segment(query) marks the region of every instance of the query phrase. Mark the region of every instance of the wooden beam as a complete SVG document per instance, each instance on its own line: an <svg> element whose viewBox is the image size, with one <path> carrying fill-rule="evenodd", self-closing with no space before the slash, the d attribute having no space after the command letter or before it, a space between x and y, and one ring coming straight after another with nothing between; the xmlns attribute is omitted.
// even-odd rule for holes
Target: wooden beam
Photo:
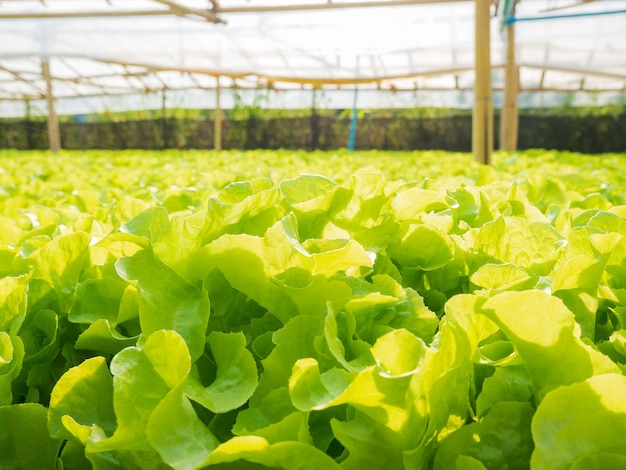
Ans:
<svg viewBox="0 0 626 470"><path fill-rule="evenodd" d="M419 78L424 78L455 74L472 70L470 66L465 67L458 67L454 68L433 70L396 75L367 77L338 78L328 77L289 77L256 75L260 78L277 82L287 83L306 84L316 87L324 85L345 85L368 84L377 84L383 82L398 80L413 80Z"/></svg>
<svg viewBox="0 0 626 470"><path fill-rule="evenodd" d="M229 13L272 12L310 10L318 10L391 6L400 6L437 3L449 3L453 1L466 1L464 0L401 0L337 3L280 5L274 6L263 6L221 7L217 2L210 0L213 6L213 10L204 10L188 7L171 0L153 0L169 7L168 9L124 10L110 11L105 10L91 11L49 12L21 13L8 13L0 14L0 19L31 19L112 17L159 16L167 15L198 16L216 23L226 22L219 18L215 13Z"/></svg>
<svg viewBox="0 0 626 470"><path fill-rule="evenodd" d="M251 71L247 72L232 72L220 70L204 69L189 67L166 66L144 63L122 61L115 59L92 59L98 62L136 67L143 67L151 71L175 71L216 77L221 76L236 78L256 77L260 79L271 80L276 83L286 83L307 84L312 86L331 85L347 85L375 83L397 80L408 80L446 75L452 75L472 70L471 66L437 69L403 74L365 78L304 77L288 77L261 75L256 74ZM564 72L622 80L626 80L626 75L617 73L581 69L533 63L519 63L517 67L523 67ZM491 68L500 68L506 65L494 64Z"/></svg>
<svg viewBox="0 0 626 470"><path fill-rule="evenodd" d="M90 18L113 17L126 17L149 16L171 16L175 14L170 10L164 9L162 10L132 10L108 11L104 10L90 11L56 12L20 13L6 13L0 14L0 19L44 19L75 18Z"/></svg>
<svg viewBox="0 0 626 470"><path fill-rule="evenodd" d="M434 86L412 86L404 87L398 86L394 89L381 87L380 90L394 93L409 92L438 92L461 91L474 91L473 87L460 87L456 89L450 87ZM95 98L104 96L115 97L122 97L134 93L140 93L140 91L118 90L111 90L111 91L91 93L85 93L78 95L65 95L61 96L57 95L55 99L71 99L76 97L85 98ZM5 101L14 102L28 100L35 101L47 99L45 94L4 93L0 92L0 100ZM567 89L551 87L529 87L527 88L519 88L521 92L535 93L550 92L581 92L577 88ZM582 92L588 93L609 92L618 93L626 91L626 85L611 88L591 89L585 88ZM200 86L188 86L171 89L176 91L195 90L204 90L208 92L216 91L214 87ZM494 92L503 92L503 88L497 86L492 88ZM280 92L285 91L292 91L293 89L285 89L277 87L276 90ZM336 88L331 88L317 87L322 90L327 89L332 91ZM0 79L0 84L4 83Z"/></svg>
<svg viewBox="0 0 626 470"><path fill-rule="evenodd" d="M179 16L186 16L191 15L200 17L210 22L215 23L224 23L213 11L207 10L203 10L186 6L175 1L169 0L152 0L158 3L165 5L175 14Z"/></svg>
<svg viewBox="0 0 626 470"><path fill-rule="evenodd" d="M219 76L215 78L217 79L215 92L216 100L214 118L214 148L217 152L222 150L222 115L220 95L221 95L221 87L220 78Z"/></svg>
<svg viewBox="0 0 626 470"><path fill-rule="evenodd" d="M516 64L515 47L515 24L511 23L506 26L506 62L504 72L504 84L503 101L500 119L500 149L508 151L513 151L517 149L518 126L519 117L518 112L519 70Z"/></svg>
<svg viewBox="0 0 626 470"><path fill-rule="evenodd" d="M50 73L49 62L47 58L41 62L43 76L46 84L46 96L48 112L48 118L47 122L49 145L51 151L55 153L61 149L60 134L59 125L54 106L54 98L52 84L52 78Z"/></svg>
<svg viewBox="0 0 626 470"><path fill-rule="evenodd" d="M163 66L154 64L131 62L114 59L92 59L100 62L110 64L115 64L124 66L143 67L151 71L175 71L216 77L221 76L233 78L256 78L260 80L271 81L275 83L282 83L305 84L317 87L324 85L344 85L367 84L376 84L380 82L407 79L409 80L424 77L424 78L459 73L472 70L470 66L431 70L406 74L361 78L354 77L350 78L318 77L294 77L257 74L251 71L247 72L232 72L220 70L194 68L190 67Z"/></svg>
<svg viewBox="0 0 626 470"><path fill-rule="evenodd" d="M306 3L287 5L244 6L236 7L220 7L219 12L224 14L254 12L281 12L290 11L313 10L343 9L348 8L382 7L393 6L403 6L423 4L442 3L448 3L458 1L467 1L465 0L390 0L388 1L359 1L335 3L335 2L320 3L314 4L310 3Z"/></svg>
<svg viewBox="0 0 626 470"><path fill-rule="evenodd" d="M475 71L474 104L472 123L472 149L475 160L482 164L490 164L493 142L493 111L491 77L490 48L490 0L474 0L475 6Z"/></svg>
<svg viewBox="0 0 626 470"><path fill-rule="evenodd" d="M545 80L546 70L547 69L542 69L541 72L540 80L539 81L538 88L542 91L544 87L543 86Z"/></svg>
<svg viewBox="0 0 626 470"><path fill-rule="evenodd" d="M518 64L519 66L524 67L538 69L544 71L552 71L577 74L596 77L620 80L626 80L626 74L622 73L607 72L598 70L594 70L582 68L558 66L560 65L533 63L529 63L527 62Z"/></svg>
<svg viewBox="0 0 626 470"><path fill-rule="evenodd" d="M540 10L540 13L542 13L560 10L576 7L583 5L587 3L591 3L598 0L581 0L581 1L574 3L572 3L555 7L548 8Z"/></svg>
<svg viewBox="0 0 626 470"><path fill-rule="evenodd" d="M224 71L205 69L201 69L189 67L165 66L145 63L131 62L114 59L98 59L93 59L93 60L102 63L119 65L127 67L142 67L151 72L166 71L170 71L196 74L216 77L219 76L226 76L232 78L245 78L255 74L249 73L235 72L231 73Z"/></svg>
<svg viewBox="0 0 626 470"><path fill-rule="evenodd" d="M17 80L26 84L42 94L42 97L45 93L45 90L39 86L32 80L24 77L25 72L15 71L0 65L0 70L2 70L13 76ZM13 83L13 79L8 82Z"/></svg>

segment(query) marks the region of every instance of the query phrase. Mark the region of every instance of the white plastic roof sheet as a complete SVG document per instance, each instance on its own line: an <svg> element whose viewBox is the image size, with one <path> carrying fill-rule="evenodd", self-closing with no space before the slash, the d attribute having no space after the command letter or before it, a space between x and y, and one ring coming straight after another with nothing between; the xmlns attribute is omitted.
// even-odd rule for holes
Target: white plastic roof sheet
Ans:
<svg viewBox="0 0 626 470"><path fill-rule="evenodd" d="M42 75L42 60L49 60L54 94L57 100L98 97L149 95L162 90L182 101L185 92L213 90L219 82L222 88L292 90L326 88L330 97L337 88L385 90L465 91L473 88L474 6L472 1L332 0L257 0L0 0L0 108L0 114L11 114L9 101L44 100L47 86ZM520 0L516 6L516 61L520 68L520 85L522 92L570 91L612 92L612 99L623 99L626 88L626 0L547 0ZM502 11L505 0L501 0L491 22L493 84L496 91L502 87L505 58ZM360 6L338 8L356 2Z"/></svg>

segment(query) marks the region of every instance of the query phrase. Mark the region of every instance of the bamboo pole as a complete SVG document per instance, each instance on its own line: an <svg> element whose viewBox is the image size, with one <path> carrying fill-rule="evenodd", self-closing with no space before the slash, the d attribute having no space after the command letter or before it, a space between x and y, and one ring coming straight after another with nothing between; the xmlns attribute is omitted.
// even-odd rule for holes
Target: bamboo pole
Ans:
<svg viewBox="0 0 626 470"><path fill-rule="evenodd" d="M317 90L314 86L312 89L311 118L310 124L311 130L311 150L313 151L317 149L319 137L318 126L319 128L319 117L317 114L317 107L316 98Z"/></svg>
<svg viewBox="0 0 626 470"><path fill-rule="evenodd" d="M220 78L218 75L216 83L216 99L214 119L214 148L217 152L222 150L222 113L220 100L221 90Z"/></svg>
<svg viewBox="0 0 626 470"><path fill-rule="evenodd" d="M47 124L49 145L50 150L55 153L61 149L60 134L58 121L54 106L54 98L52 86L52 80L50 72L49 63L48 59L46 59L41 62L42 72L46 86L46 95L48 114Z"/></svg>
<svg viewBox="0 0 626 470"><path fill-rule="evenodd" d="M173 71L210 76L225 76L234 79L239 78L243 79L253 77L255 77L261 81L285 83L289 83L319 87L325 85L343 85L366 84L376 85L383 81L411 79L432 77L464 72L473 69L470 67L461 67L432 70L425 70L421 72L414 73L362 78L355 77L347 78L321 77L292 77L258 74L251 71L247 72L230 72L214 69L202 69L190 67L160 66L154 64L150 64L109 59L92 59L103 63L120 65L128 67L144 67L151 72L168 71Z"/></svg>
<svg viewBox="0 0 626 470"><path fill-rule="evenodd" d="M165 88L161 91L162 102L161 115L162 137L162 142L163 140L162 146L163 150L168 148L168 135L167 112L167 99L166 92Z"/></svg>
<svg viewBox="0 0 626 470"><path fill-rule="evenodd" d="M211 76L226 76L232 78L241 78L254 77L275 83L285 83L306 84L314 86L333 85L374 84L396 80L407 80L456 74L471 71L473 67L461 67L427 70L404 74L382 75L365 78L352 77L343 79L331 77L287 77L272 75L259 75L252 72L239 73L189 67L161 66L150 64L109 59L92 59L98 62L133 67L144 67L152 72L167 71L173 71ZM565 67L549 64L522 62L517 65L521 67L580 74L588 76L600 77L618 80L626 80L626 75L622 73L616 73L583 68ZM499 68L504 66L496 64L491 68Z"/></svg>
<svg viewBox="0 0 626 470"><path fill-rule="evenodd" d="M460 2L465 0L390 0L374 1L370 0L366 1L352 1L336 3L331 0L324 3L293 2L288 5L244 6L224 7L220 7L218 11L221 14L260 12L283 12L309 10L321 10L355 8L380 7L403 6L438 3Z"/></svg>
<svg viewBox="0 0 626 470"><path fill-rule="evenodd" d="M546 71L555 71L575 74L579 74L590 77L596 77L620 80L626 80L626 74L622 73L614 73L605 71L593 70L587 69L583 67L579 68L571 67L566 67L550 64L544 64L523 62L525 63L519 63L518 66Z"/></svg>
<svg viewBox="0 0 626 470"><path fill-rule="evenodd" d="M500 149L508 151L513 151L517 149L518 133L518 123L519 119L518 112L519 70L516 64L515 49L515 27L513 22L506 26L506 37L507 45L504 86L502 110L500 120Z"/></svg>
<svg viewBox="0 0 626 470"><path fill-rule="evenodd" d="M356 133L357 122L358 116L358 86L359 85L355 84L354 91L353 106L351 122L349 135L348 150L353 153L355 147ZM359 73L360 57L361 56L357 56L356 61L356 72L357 78Z"/></svg>
<svg viewBox="0 0 626 470"><path fill-rule="evenodd" d="M218 23L222 23L223 21L219 19L215 13L209 10L198 9L189 7L180 3L170 0L152 0L154 1L168 6L170 11L177 15L185 16L188 15L198 16L210 22Z"/></svg>
<svg viewBox="0 0 626 470"><path fill-rule="evenodd" d="M477 162L484 164L490 163L493 146L493 110L491 84L490 41L490 0L475 0L475 79L474 102L472 125L472 148L474 157Z"/></svg>
<svg viewBox="0 0 626 470"><path fill-rule="evenodd" d="M176 14L170 10L163 9L161 10L108 11L104 10L88 11L58 12L48 12L48 11L37 13L0 13L0 19L12 19L16 20L23 19L50 19L91 18L114 17L134 17L157 16L171 16Z"/></svg>

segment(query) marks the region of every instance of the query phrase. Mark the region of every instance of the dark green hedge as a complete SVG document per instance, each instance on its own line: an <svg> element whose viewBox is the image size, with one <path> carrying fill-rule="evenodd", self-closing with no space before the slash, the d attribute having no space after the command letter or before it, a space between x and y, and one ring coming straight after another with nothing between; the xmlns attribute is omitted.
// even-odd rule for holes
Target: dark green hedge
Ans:
<svg viewBox="0 0 626 470"><path fill-rule="evenodd" d="M171 148L184 149L213 148L213 121L207 116L199 114L192 117L113 121L79 122L69 119L61 123L61 138L63 147L70 149L120 149L137 148L150 149ZM317 149L328 150L348 146L350 123L349 112L327 112L296 116L261 111L238 117L227 118L223 125L223 149L287 148L292 149ZM440 149L454 151L471 151L471 114L465 110L445 115L391 112L364 113L358 120L356 139L356 149L410 150L415 149ZM590 153L626 152L626 112L584 114L579 111L559 115L552 112L546 113L522 112L519 123L519 149L540 148ZM47 133L45 121L20 120L1 120L0 125L0 148L47 149ZM495 122L495 147L498 147L498 130L499 117L496 111Z"/></svg>

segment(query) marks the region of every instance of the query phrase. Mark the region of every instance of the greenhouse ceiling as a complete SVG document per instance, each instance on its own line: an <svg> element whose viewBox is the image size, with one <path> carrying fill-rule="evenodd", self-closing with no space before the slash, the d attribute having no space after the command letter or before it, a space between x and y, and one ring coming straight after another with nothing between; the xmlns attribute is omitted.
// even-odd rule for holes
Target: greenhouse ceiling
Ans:
<svg viewBox="0 0 626 470"><path fill-rule="evenodd" d="M371 88L375 90L471 90L474 85L474 3L470 1L406 0L87 0L0 0L0 106L46 98L47 77L57 100L181 90L212 90L222 88L304 89ZM613 92L622 96L626 88L626 0L522 0L517 2L502 0L492 6L491 35L492 82L495 90L501 89L506 58L505 25L515 23L515 52L521 91Z"/></svg>

